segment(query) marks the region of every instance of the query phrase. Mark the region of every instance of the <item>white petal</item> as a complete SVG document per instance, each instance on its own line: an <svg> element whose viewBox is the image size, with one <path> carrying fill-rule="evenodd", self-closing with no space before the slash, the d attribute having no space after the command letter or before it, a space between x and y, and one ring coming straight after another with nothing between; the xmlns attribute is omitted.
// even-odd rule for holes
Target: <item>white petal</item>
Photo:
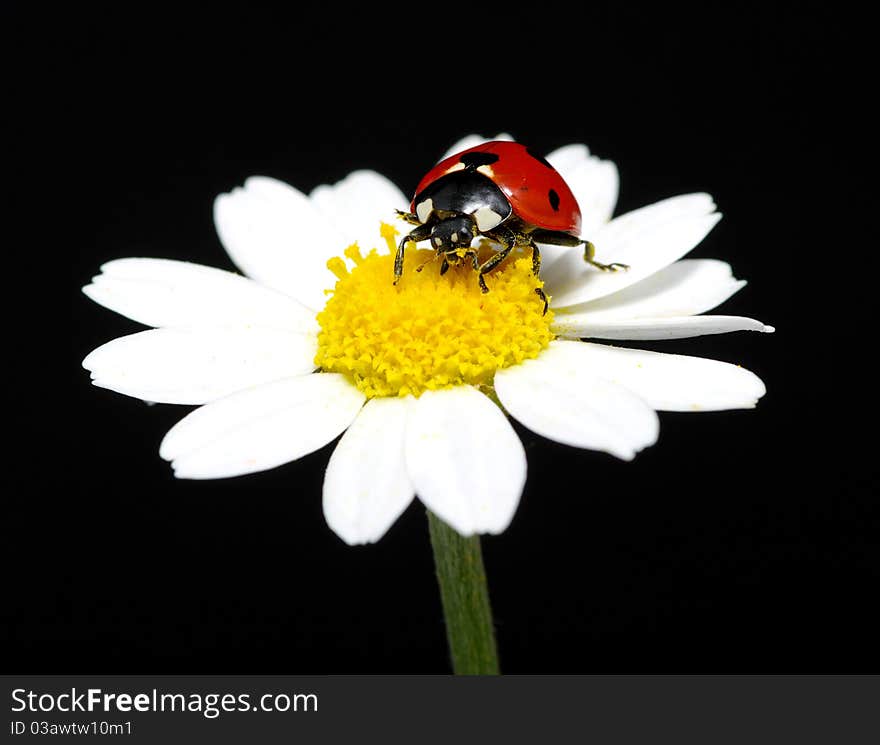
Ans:
<svg viewBox="0 0 880 745"><path fill-rule="evenodd" d="M354 419L364 402L364 395L339 374L319 373L274 382L236 393L198 408L183 419L168 432L160 447L160 456L171 461L176 477L198 479L223 478L270 469L297 459L322 447L339 435Z"/></svg>
<svg viewBox="0 0 880 745"><path fill-rule="evenodd" d="M557 169L571 189L579 205L582 216L581 236L592 240L598 229L610 220L617 202L619 187L619 177L617 167L613 162L602 160L590 154L585 145L569 145L550 153L546 158Z"/></svg>
<svg viewBox="0 0 880 745"><path fill-rule="evenodd" d="M502 132L493 137L486 137L476 134L470 134L460 139L445 152L438 161L465 150L490 141L514 141L514 139L510 134Z"/></svg>
<svg viewBox="0 0 880 745"><path fill-rule="evenodd" d="M680 411L706 411L742 408L753 408L766 391L764 384L755 374L739 366L715 360L616 347L585 342L555 341L550 346L557 358L564 358L569 366L577 366L629 389L657 410Z"/></svg>
<svg viewBox="0 0 880 745"><path fill-rule="evenodd" d="M546 155L547 159L560 174L565 178L577 168L591 157L590 151L586 145L581 143L573 143L561 147L553 151Z"/></svg>
<svg viewBox="0 0 880 745"><path fill-rule="evenodd" d="M590 321L608 323L623 319L688 316L701 314L721 304L746 284L746 280L738 280L733 277L731 267L725 262L709 259L684 259L676 262L648 277L622 290L597 299L559 310L559 315L574 323L574 315L589 316Z"/></svg>
<svg viewBox="0 0 880 745"><path fill-rule="evenodd" d="M344 247L356 241L365 249L376 247L384 249L385 245L380 236L380 226L382 222L398 225L395 209L408 211L409 202L397 186L380 174L373 171L362 170L351 173L343 180L333 185L322 185L313 190L310 197L327 221L332 224L343 237Z"/></svg>
<svg viewBox="0 0 880 745"><path fill-rule="evenodd" d="M630 265L629 271L601 272L583 261L582 253L578 248L567 251L542 274L553 300L554 309L593 300L623 289L653 274L679 259L699 244L721 217L720 213L714 213L714 204L708 194L693 194L673 198L626 214L614 219L589 238L596 246L596 260L605 263L619 262Z"/></svg>
<svg viewBox="0 0 880 745"><path fill-rule="evenodd" d="M341 439L331 457L325 475L323 489L323 511L329 527L349 545L371 543L379 540L413 500L414 489L406 470L404 454L404 437L408 405L414 400L410 398L378 398L368 401Z"/></svg>
<svg viewBox="0 0 880 745"><path fill-rule="evenodd" d="M419 498L432 511L464 536L480 533L500 533L508 526L517 508L526 477L526 459L522 444L501 410L485 396L469 385L456 388L423 392L412 408L406 432L406 453L407 467Z"/></svg>
<svg viewBox="0 0 880 745"><path fill-rule="evenodd" d="M539 357L497 372L495 376L495 388L499 399L512 416L530 429L552 440L577 447L606 452L625 460L631 460L638 451L655 443L659 432L659 421L653 409L633 393L596 375L591 368L572 356L560 352L555 342Z"/></svg>
<svg viewBox="0 0 880 745"><path fill-rule="evenodd" d="M748 330L771 333L776 329L752 318L732 316L692 316L657 318L645 318L625 319L593 322L588 313L571 316L561 314L555 319L553 329L557 335L567 338L591 338L629 340L645 340L678 339Z"/></svg>
<svg viewBox="0 0 880 745"><path fill-rule="evenodd" d="M210 327L234 324L250 324L294 331L309 331L316 328L314 313L291 298L239 275L211 267L179 261L148 258L126 258L105 263L101 268L103 273L93 278L93 283L83 288L83 292L95 302L143 324L156 327Z"/></svg>
<svg viewBox="0 0 880 745"><path fill-rule="evenodd" d="M209 402L243 389L282 378L310 373L314 368L317 340L315 335L252 327L231 327L225 328L192 330L178 329L156 329L118 338L94 350L82 363L91 372L94 385L156 403L199 404Z"/></svg>
<svg viewBox="0 0 880 745"><path fill-rule="evenodd" d="M265 177L251 177L246 180L244 186L217 197L214 204L214 221L220 239L235 264L245 273L259 282L289 295L313 310L320 310L327 300L323 290L335 287L336 277L326 267L327 259L342 254L347 245L344 237L305 195L283 182Z"/></svg>

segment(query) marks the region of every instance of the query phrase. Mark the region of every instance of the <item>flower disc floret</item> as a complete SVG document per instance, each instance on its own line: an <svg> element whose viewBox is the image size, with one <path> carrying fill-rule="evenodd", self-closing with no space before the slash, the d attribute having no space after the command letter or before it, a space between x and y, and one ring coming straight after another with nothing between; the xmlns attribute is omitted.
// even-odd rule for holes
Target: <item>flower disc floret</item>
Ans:
<svg viewBox="0 0 880 745"><path fill-rule="evenodd" d="M551 331L552 312L543 313L544 303L534 291L544 283L533 275L531 257L509 258L486 277L491 292L481 293L473 267L469 265L453 266L441 277L439 261L433 251L411 250L407 253L402 280L393 285L393 255L372 251L364 257L355 243L344 254L356 264L350 272L341 257L327 263L339 279L323 311L317 316L320 327L315 363L324 371L346 374L368 398L417 395L426 390L462 385L491 386L496 371L538 356L554 337ZM393 249L393 233L386 226L382 233Z"/></svg>

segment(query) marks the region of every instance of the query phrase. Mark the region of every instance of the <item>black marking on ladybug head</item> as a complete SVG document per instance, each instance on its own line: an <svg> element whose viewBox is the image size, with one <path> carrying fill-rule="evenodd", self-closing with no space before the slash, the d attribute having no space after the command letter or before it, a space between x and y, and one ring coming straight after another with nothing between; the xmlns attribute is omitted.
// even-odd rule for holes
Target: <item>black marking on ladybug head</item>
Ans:
<svg viewBox="0 0 880 745"><path fill-rule="evenodd" d="M526 147L526 152L532 157L541 163L548 168L555 170L549 161L543 156L530 147Z"/></svg>
<svg viewBox="0 0 880 745"><path fill-rule="evenodd" d="M560 198L558 194L555 190L551 188L548 194L549 202L551 206L554 211L558 211L560 203Z"/></svg>
<svg viewBox="0 0 880 745"><path fill-rule="evenodd" d="M439 221L433 228L431 234L431 243L434 249L440 252L450 252L460 248L469 247L473 239L475 233L473 217L466 215L459 215Z"/></svg>
<svg viewBox="0 0 880 745"><path fill-rule="evenodd" d="M499 156L493 153L477 151L463 154L460 158L460 162L464 163L467 169L474 170L481 166L491 165L499 160Z"/></svg>

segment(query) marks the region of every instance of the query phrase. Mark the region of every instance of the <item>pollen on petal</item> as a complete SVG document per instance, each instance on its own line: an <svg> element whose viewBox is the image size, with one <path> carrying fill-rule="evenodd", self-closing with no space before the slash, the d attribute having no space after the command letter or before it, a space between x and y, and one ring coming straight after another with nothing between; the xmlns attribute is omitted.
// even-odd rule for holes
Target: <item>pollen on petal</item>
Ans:
<svg viewBox="0 0 880 745"><path fill-rule="evenodd" d="M327 263L339 279L323 311L318 316L320 328L315 364L325 371L341 373L349 377L367 397L419 395L422 391L465 384L490 387L496 371L538 356L554 337L550 329L554 314L550 311L543 315L544 303L535 291L544 283L532 273L531 256L510 257L485 277L490 292L482 294L471 262L463 262L440 276L440 261L434 251L410 249L405 258L403 274L398 285L394 285L394 255L371 252L365 257L351 247L344 253L357 264L349 273L341 258ZM383 236L391 243L392 235L383 227ZM491 249L484 249L483 261L491 255Z"/></svg>

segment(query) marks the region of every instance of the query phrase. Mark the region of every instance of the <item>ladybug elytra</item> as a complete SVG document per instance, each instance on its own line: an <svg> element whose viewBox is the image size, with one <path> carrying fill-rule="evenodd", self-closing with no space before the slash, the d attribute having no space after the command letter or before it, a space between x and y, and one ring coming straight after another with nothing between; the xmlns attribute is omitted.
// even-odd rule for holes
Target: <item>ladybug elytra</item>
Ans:
<svg viewBox="0 0 880 745"><path fill-rule="evenodd" d="M442 257L441 276L452 266L468 259L476 272L482 293L489 292L483 277L494 269L518 246L531 248L533 273L537 275L540 269L539 243L573 247L584 244L584 260L602 270L626 269L626 264L602 264L594 260L595 249L592 243L580 237L581 212L573 193L560 174L544 157L520 143L505 141L490 141L455 154L439 162L424 176L416 189L408 213L397 211L400 217L416 227L400 241L394 264L394 285L402 276L405 245L429 239L438 257ZM471 243L474 236L485 236L501 245L501 249L481 264ZM547 299L541 287L535 289L544 302L544 313L547 308Z"/></svg>

